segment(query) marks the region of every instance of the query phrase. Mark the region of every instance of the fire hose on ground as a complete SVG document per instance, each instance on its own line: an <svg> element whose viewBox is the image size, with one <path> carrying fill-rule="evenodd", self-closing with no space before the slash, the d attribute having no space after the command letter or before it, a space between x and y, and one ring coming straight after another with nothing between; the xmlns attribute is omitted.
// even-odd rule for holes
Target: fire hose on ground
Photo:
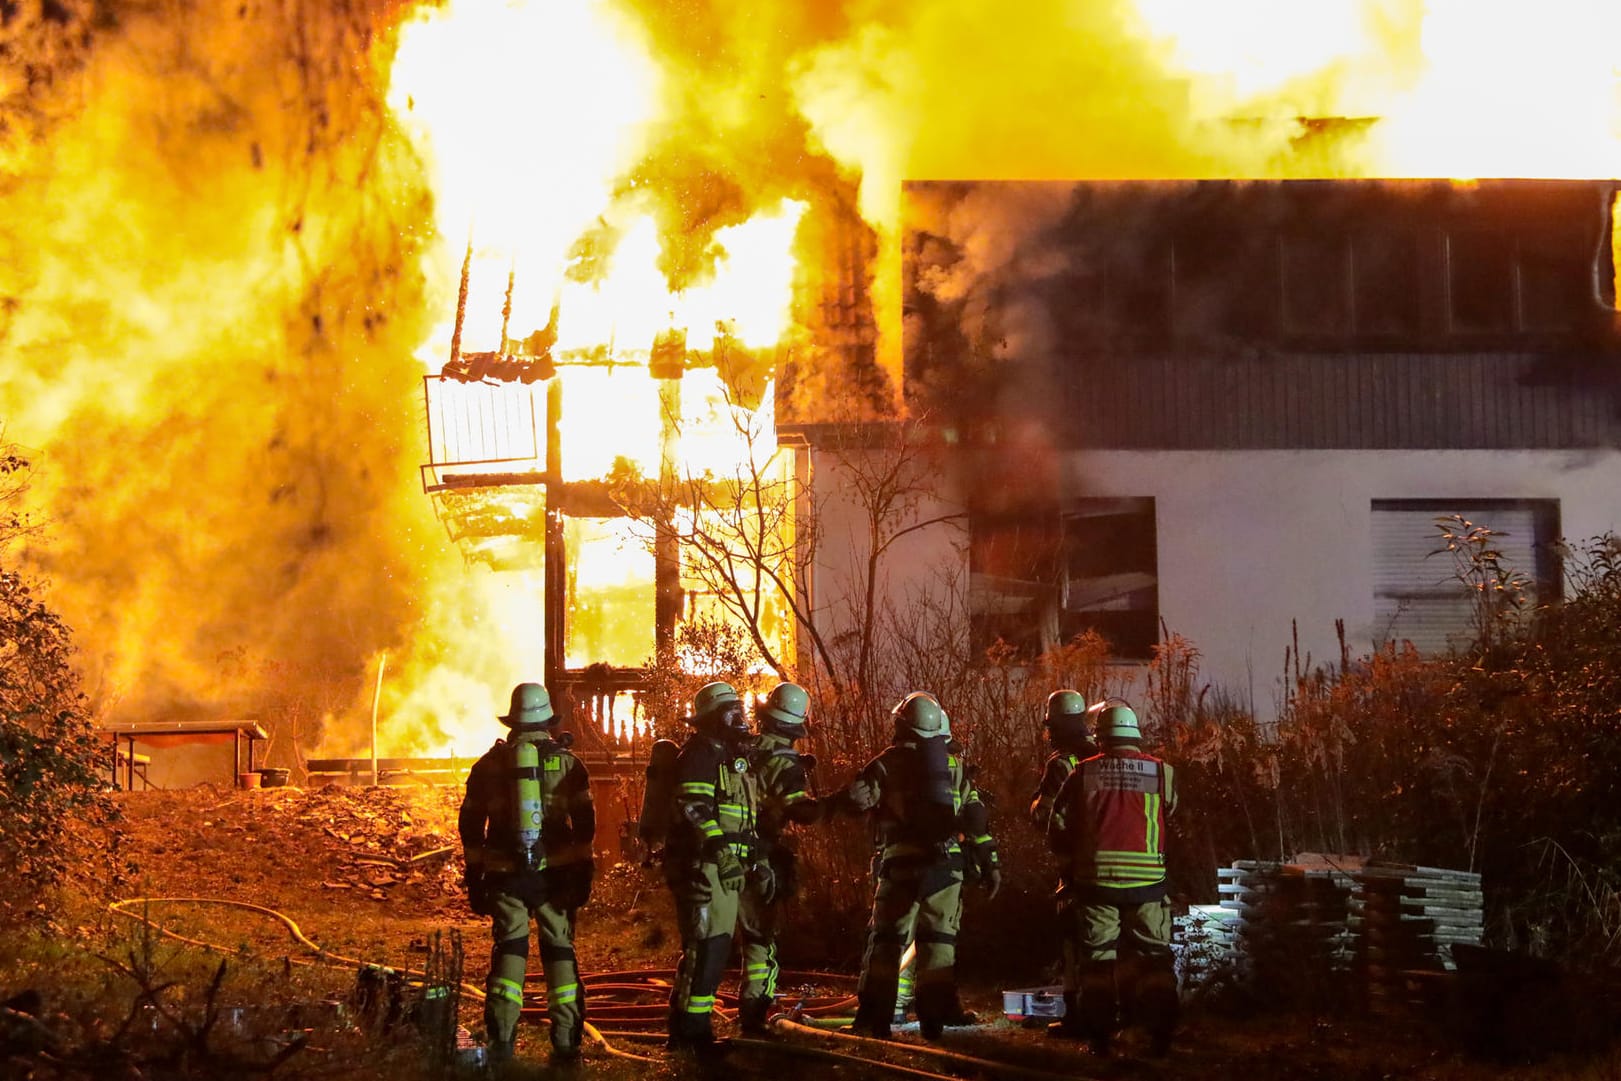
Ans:
<svg viewBox="0 0 1621 1081"><path fill-rule="evenodd" d="M645 1063L658 1061L617 1048L610 1040L662 1043L666 1039L667 997L676 970L652 968L580 974L594 1020L616 1026L604 1031L591 1021L584 1024L587 1035L610 1055ZM979 1058L936 1047L882 1040L828 1030L825 1026L846 1024L856 1000L852 993L809 996L786 996L786 1010L772 1020L772 1029L782 1036L807 1036L878 1050L915 1054L971 1071L1023 1077L1038 1081L1059 1081L1061 1075L995 1060ZM109 911L154 929L167 938L210 951L234 956L237 950L165 928L142 910L155 905L215 906L238 909L276 920L314 958L288 958L289 963L350 968L382 967L373 962L336 953L311 940L288 915L266 906L223 898L153 897L126 899L109 903ZM906 1076L952 1080L950 1076L876 1058L828 1050L785 1038L777 1040L735 1038L729 1042L737 1048L784 1053L831 1062L858 1064ZM780 978L791 984L827 986L852 980L849 975L809 971L785 971ZM527 996L521 1015L531 1020L545 1020L544 995ZM736 1017L736 993L717 993L716 1013L727 1019ZM404 977L426 982L434 978L422 970L387 966ZM484 989L462 981L459 989L481 1001L486 997ZM528 972L526 982L544 985L544 973ZM658 1025L657 1030L636 1027L645 1024Z"/></svg>
<svg viewBox="0 0 1621 1081"><path fill-rule="evenodd" d="M232 955L238 951L217 944L179 934L158 924L146 915L126 910L134 906L150 907L155 904L209 905L235 908L267 916L281 923L294 939L317 956L312 960L288 958L290 962L364 968L374 963L338 954L322 947L308 938L291 918L276 910L247 902L216 898L174 898L154 897L127 899L110 903L109 909L116 914L135 920L158 931L162 935L209 951ZM609 1043L595 1026L588 1022L585 1026L585 1032L611 1055L647 1063L656 1061L621 1050ZM462 991L481 1000L487 996L482 988L464 982L459 985ZM425 981L431 978L427 973L407 968L393 968L406 977Z"/></svg>

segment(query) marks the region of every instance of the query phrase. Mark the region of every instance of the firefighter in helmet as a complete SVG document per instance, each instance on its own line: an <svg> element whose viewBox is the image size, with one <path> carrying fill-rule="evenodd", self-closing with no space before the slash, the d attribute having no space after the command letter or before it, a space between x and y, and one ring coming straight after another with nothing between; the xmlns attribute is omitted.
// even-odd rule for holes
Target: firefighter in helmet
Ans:
<svg viewBox="0 0 1621 1081"><path fill-rule="evenodd" d="M962 1016L955 980L955 943L961 915L960 898L966 871L973 870L994 897L1001 883L998 853L988 828L988 813L950 736L946 716L933 695L915 691L895 706L893 744L871 760L834 802L838 809L870 813L875 831L875 895L858 990L858 1007L853 1029L859 1033L888 1038L895 1013L903 947L909 939L915 943L915 1007L923 1035L937 1039L943 1027Z"/></svg>
<svg viewBox="0 0 1621 1081"><path fill-rule="evenodd" d="M664 874L674 895L682 941L682 953L670 999L669 1046L701 1052L719 1049L711 1024L716 993L731 952L745 883L758 857L759 778L750 766L751 735L741 698L731 684L711 681L695 693L690 721L695 730L681 748L674 770L675 809L664 850Z"/></svg>
<svg viewBox="0 0 1621 1081"><path fill-rule="evenodd" d="M1141 735L1135 712L1126 704L1111 702L1099 711L1097 734L1103 752L1081 762L1059 790L1048 825L1048 842L1065 871L1059 894L1061 916L1070 945L1065 957L1076 969L1065 982L1078 990L1076 1021L1068 1030L1089 1040L1093 1052L1107 1053L1123 1005L1128 1016L1147 1027L1153 1054L1168 1052L1176 1022L1178 1003L1171 946L1172 914L1167 895L1163 841L1166 821L1176 806L1173 767L1141 750Z"/></svg>
<svg viewBox="0 0 1621 1081"><path fill-rule="evenodd" d="M1044 721L1051 752L1046 761L1037 789L1031 798L1029 813L1032 824L1044 835L1057 793L1064 782L1081 761L1098 753L1089 728L1090 715L1087 701L1080 691L1062 688L1047 697Z"/></svg>
<svg viewBox="0 0 1621 1081"><path fill-rule="evenodd" d="M1030 821L1044 838L1058 792L1080 762L1098 753L1098 749L1092 738L1089 723L1092 713L1083 695L1074 689L1061 689L1048 696L1045 708L1045 727L1051 749L1029 807ZM1049 1033L1056 1036L1080 1037L1076 1012L1075 962L1067 955L1072 945L1068 935L1062 940L1065 952L1063 1000L1066 1007L1063 1018L1049 1025Z"/></svg>
<svg viewBox="0 0 1621 1081"><path fill-rule="evenodd" d="M498 719L512 731L477 761L469 773L457 823L466 861L466 887L473 912L492 918L492 951L484 1013L492 1063L511 1058L521 1011L531 919L539 929L554 1059L571 1060L579 1056L585 1021L585 1002L573 946L576 912L589 898L594 870L595 813L586 768L568 749L572 739L558 731L559 721L545 686L522 682L513 689L508 713Z"/></svg>
<svg viewBox="0 0 1621 1081"><path fill-rule="evenodd" d="M793 744L806 736L809 697L803 686L783 681L754 705L755 733L752 761L759 783L758 833L760 844L759 856L744 885L739 912L744 972L740 990L739 1021L745 1034L765 1032L767 1016L775 999L777 976L776 939L781 907L797 890L796 853L784 834L788 826L810 824L819 818L819 804L807 790L809 770L814 767L814 757L799 753Z"/></svg>
<svg viewBox="0 0 1621 1081"><path fill-rule="evenodd" d="M904 1024L913 1010L917 969L917 945L908 937L902 953L895 1012L893 1018L894 1025ZM952 1006L944 1020L945 1025L966 1026L978 1023L978 1015L973 1011L962 1008L954 997ZM949 715L942 711L942 722L948 738L947 748L949 753L961 757L963 753L962 745L950 737L951 728ZM978 869L971 860L965 863L965 881L980 879ZM960 927L963 891L958 892L958 922Z"/></svg>

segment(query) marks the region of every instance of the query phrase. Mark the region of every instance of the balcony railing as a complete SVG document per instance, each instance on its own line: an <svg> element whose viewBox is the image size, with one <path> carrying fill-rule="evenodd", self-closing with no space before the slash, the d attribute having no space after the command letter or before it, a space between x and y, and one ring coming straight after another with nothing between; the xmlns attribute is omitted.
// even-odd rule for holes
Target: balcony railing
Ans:
<svg viewBox="0 0 1621 1081"><path fill-rule="evenodd" d="M424 402L428 433L429 461L421 467L424 492L484 483L498 477L507 482L538 482L544 467L544 449L532 385L521 383L464 382L438 375L425 375L424 380Z"/></svg>

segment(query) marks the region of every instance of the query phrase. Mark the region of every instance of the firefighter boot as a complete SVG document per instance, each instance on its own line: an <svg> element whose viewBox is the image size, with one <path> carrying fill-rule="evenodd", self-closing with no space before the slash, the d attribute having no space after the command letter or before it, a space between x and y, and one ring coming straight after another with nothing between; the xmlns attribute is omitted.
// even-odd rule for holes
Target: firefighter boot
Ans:
<svg viewBox="0 0 1621 1081"><path fill-rule="evenodd" d="M1063 996L1064 1012L1061 1018L1048 1024L1046 1033L1049 1037L1079 1040L1086 1039L1087 1033L1079 1015L1076 995L1072 992L1065 992Z"/></svg>
<svg viewBox="0 0 1621 1081"><path fill-rule="evenodd" d="M1179 1003L1174 976L1169 973L1155 972L1142 978L1136 990L1133 1012L1134 1018L1144 1026L1149 1037L1151 1055L1159 1059L1169 1053L1179 1013Z"/></svg>
<svg viewBox="0 0 1621 1081"><path fill-rule="evenodd" d="M952 1010L954 997L952 989L947 985L926 985L918 989L915 1005L921 1034L927 1040L938 1040L941 1036L949 1014Z"/></svg>
<svg viewBox="0 0 1621 1081"><path fill-rule="evenodd" d="M949 1027L963 1027L976 1025L980 1022L977 1012L963 1008L957 993L954 989L949 998L943 1017L943 1024Z"/></svg>
<svg viewBox="0 0 1621 1081"><path fill-rule="evenodd" d="M749 1036L761 1036L768 1033L767 1019L772 1003L771 998L763 996L744 1000L738 1005L738 1019L742 1032Z"/></svg>
<svg viewBox="0 0 1621 1081"><path fill-rule="evenodd" d="M1076 1017L1093 1054L1104 1056L1109 1054L1113 1035L1118 1023L1118 1010L1115 982L1115 961L1111 959L1092 966L1082 978L1078 993Z"/></svg>
<svg viewBox="0 0 1621 1081"><path fill-rule="evenodd" d="M891 1022L894 1012L894 1004L891 997L865 992L859 995L857 1012L852 1023L846 1030L852 1034L887 1040L891 1037Z"/></svg>
<svg viewBox="0 0 1621 1081"><path fill-rule="evenodd" d="M499 1074L504 1071L513 1060L515 1053L515 1038L503 1039L491 1033L487 1041L485 1051L485 1066L492 1073Z"/></svg>

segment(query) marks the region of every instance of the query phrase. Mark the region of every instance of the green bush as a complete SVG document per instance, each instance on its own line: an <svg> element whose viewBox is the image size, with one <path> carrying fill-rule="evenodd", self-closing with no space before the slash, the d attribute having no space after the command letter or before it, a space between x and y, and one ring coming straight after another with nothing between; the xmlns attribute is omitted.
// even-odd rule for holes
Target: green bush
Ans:
<svg viewBox="0 0 1621 1081"><path fill-rule="evenodd" d="M18 574L0 569L0 863L9 869L0 879L0 922L15 922L47 913L47 891L70 880L105 881L117 848L110 827L117 813L109 791L110 748L88 717L75 673L69 663L72 650L70 631Z"/></svg>

